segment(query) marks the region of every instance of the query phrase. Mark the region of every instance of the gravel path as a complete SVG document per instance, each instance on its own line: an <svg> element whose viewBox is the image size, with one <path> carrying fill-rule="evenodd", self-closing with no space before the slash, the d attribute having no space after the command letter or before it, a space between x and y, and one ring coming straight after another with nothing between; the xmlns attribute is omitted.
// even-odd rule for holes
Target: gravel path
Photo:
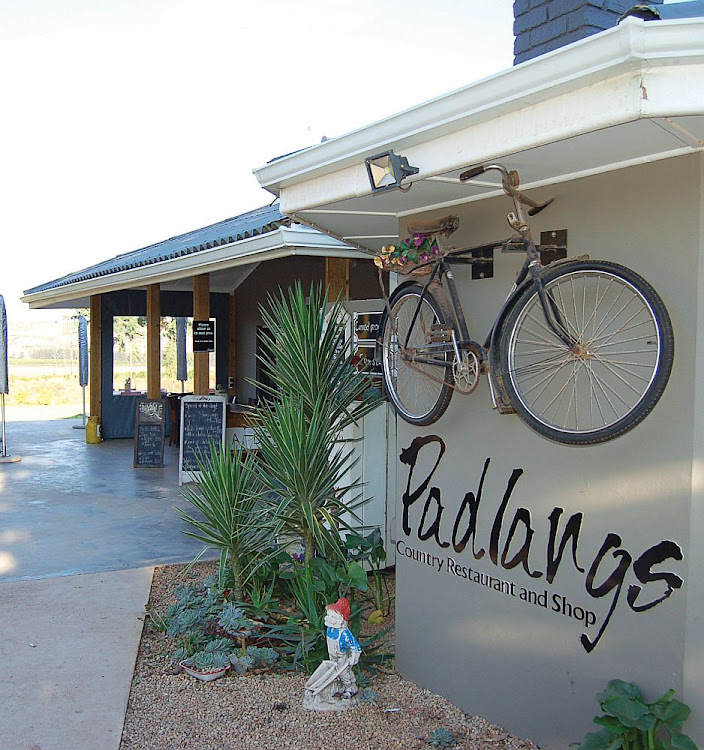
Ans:
<svg viewBox="0 0 704 750"><path fill-rule="evenodd" d="M176 670L166 655L166 638L146 625L140 648L122 736L121 750L190 750L237 750L287 748L298 750L347 748L351 750L429 748L425 738L434 730L443 726L459 738L456 748L504 750L534 750L534 743L516 738L480 718L467 715L447 700L402 678L395 673L375 679L370 688L376 693L374 702L365 702L341 714L305 711L301 705L306 675L269 673L262 675L229 676L204 684ZM171 601L176 578L183 566L169 566L155 569L149 608L163 612ZM210 563L195 567L183 582L200 581L213 568Z"/></svg>

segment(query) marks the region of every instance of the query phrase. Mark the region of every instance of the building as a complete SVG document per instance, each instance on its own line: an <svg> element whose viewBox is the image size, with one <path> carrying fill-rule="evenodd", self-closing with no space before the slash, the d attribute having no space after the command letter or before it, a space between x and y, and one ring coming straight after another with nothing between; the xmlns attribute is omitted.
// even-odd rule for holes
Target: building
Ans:
<svg viewBox="0 0 704 750"><path fill-rule="evenodd" d="M704 291L704 17L653 19L627 17L616 27L623 3L516 0L517 58L527 60L506 71L254 170L261 185L279 197L282 213L372 252L409 234L408 224L456 213L461 225L452 240L456 247L492 242L509 234L504 224L509 202L489 174L465 183L458 176L472 166L499 161L520 172L525 190L538 200L553 195L556 201L532 220L536 237L563 237L569 259L583 254L632 267L655 286L670 313L676 342L674 365L666 391L652 413L631 432L601 445L573 447L544 440L514 416L495 412L485 377L471 396L454 395L446 414L426 428L397 421L397 666L405 676L446 696L470 713L479 714L547 748L562 748L584 736L599 708L593 698L613 677L636 682L651 701L672 687L694 711L684 729L699 743L704 743L704 553L697 539L704 533L704 415L700 385L704 380L704 340L700 324ZM470 328L482 342L514 281L521 259L493 251L491 269L480 275L460 266L455 275ZM410 189L373 192L364 160L392 150L418 170L403 181ZM670 8L653 4L642 13L667 16ZM569 35L582 22L578 42Z"/></svg>

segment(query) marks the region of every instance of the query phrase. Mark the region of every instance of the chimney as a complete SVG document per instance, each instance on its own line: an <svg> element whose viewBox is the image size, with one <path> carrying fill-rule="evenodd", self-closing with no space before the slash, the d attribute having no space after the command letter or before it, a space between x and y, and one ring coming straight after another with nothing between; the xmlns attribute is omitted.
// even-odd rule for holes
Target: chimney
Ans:
<svg viewBox="0 0 704 750"><path fill-rule="evenodd" d="M525 61L616 25L621 15L634 5L637 0L514 0L514 65ZM663 0L648 0L649 5L660 5Z"/></svg>

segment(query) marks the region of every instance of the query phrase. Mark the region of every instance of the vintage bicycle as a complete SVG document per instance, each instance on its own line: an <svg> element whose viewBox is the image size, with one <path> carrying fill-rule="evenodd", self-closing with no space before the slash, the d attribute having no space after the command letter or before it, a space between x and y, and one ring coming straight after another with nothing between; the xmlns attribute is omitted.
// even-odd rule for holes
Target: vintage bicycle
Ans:
<svg viewBox="0 0 704 750"><path fill-rule="evenodd" d="M454 391L467 394L475 390L483 373L487 375L493 404L501 413L515 413L537 433L556 442L575 445L597 444L616 438L636 426L651 412L665 389L673 364L674 342L671 321L662 300L650 284L633 270L612 262L590 260L587 255L541 265L540 248L534 242L524 209L532 216L546 208L553 198L541 203L519 191L519 175L500 164L484 164L461 173L462 183L488 171L499 171L503 190L513 201L514 209L506 218L516 234L498 242L463 248L450 248L412 267L399 269L416 276L400 284L387 301L378 338L385 390L397 413L412 425L429 425L438 420L447 409ZM486 262L481 256L499 246L505 251L525 251L524 263L483 344L470 337L452 269L453 265ZM446 217L434 223L408 227L422 237L451 234L459 223L456 217Z"/></svg>

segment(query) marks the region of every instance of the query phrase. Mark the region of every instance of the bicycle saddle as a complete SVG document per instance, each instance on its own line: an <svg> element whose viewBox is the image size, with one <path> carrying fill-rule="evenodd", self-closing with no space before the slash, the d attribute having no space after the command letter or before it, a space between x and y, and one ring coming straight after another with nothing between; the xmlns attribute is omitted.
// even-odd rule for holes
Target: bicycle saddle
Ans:
<svg viewBox="0 0 704 750"><path fill-rule="evenodd" d="M443 217L421 221L408 223L407 228L409 234L443 234L448 237L458 229L460 221L458 216L450 214Z"/></svg>

